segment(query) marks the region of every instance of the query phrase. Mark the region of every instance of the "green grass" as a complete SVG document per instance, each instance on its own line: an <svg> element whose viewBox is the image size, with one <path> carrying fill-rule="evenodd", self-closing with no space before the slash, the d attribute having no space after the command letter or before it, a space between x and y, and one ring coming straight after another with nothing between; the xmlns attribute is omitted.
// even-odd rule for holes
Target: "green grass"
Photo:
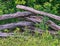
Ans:
<svg viewBox="0 0 60 46"><path fill-rule="evenodd" d="M34 33L34 35L31 35L33 34L28 31L26 31L22 33L15 33L14 38L13 36L11 37L4 38L0 38L0 46L60 46L60 39L58 38L56 37L58 36L53 36L47 32L46 32L41 35L37 32Z"/></svg>

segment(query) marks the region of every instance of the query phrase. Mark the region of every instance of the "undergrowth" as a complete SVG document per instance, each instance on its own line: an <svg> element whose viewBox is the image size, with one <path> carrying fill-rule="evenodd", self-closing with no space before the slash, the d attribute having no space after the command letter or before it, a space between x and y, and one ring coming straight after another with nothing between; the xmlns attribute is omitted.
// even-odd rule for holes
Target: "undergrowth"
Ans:
<svg viewBox="0 0 60 46"><path fill-rule="evenodd" d="M18 29L19 31L18 27L16 31L15 29L14 36L12 36L4 38L0 38L0 46L60 46L60 40L57 36L53 35L52 36L49 32L48 34L48 31L45 32L41 34L38 33L40 32L35 32L34 34L27 30L21 33L17 32Z"/></svg>

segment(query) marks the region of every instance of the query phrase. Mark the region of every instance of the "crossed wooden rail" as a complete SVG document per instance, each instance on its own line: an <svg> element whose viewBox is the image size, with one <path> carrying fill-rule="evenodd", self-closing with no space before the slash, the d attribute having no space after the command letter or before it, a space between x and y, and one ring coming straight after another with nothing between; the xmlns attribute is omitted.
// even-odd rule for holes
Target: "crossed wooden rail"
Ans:
<svg viewBox="0 0 60 46"><path fill-rule="evenodd" d="M57 15L53 15L54 14L47 13L42 11L38 11L32 8L21 5L17 5L16 7L22 9L29 11L29 12L17 12L12 14L5 14L5 15L2 15L0 16L0 20L10 19L10 18L23 18L28 21L20 21L20 22L16 22L16 23L4 24L4 25L0 25L0 30L4 30L4 29L11 29L11 28L15 28L15 27L22 27L24 29L23 27L28 26L28 28L30 31L35 31L35 29L37 29L37 31L41 33L44 32L44 31L38 28L35 27L34 26L35 23L41 23L43 20L44 17L43 16L48 16L49 17L57 20L60 21L60 16L57 16ZM49 20L46 22L46 25L48 25L50 27L55 30L55 31L51 31L50 30L48 32L52 34L57 34L57 32L56 31L60 30L60 26L56 25L53 21ZM9 33L0 33L0 36L3 36L4 37L4 36L10 36L10 35L8 35ZM33 14L40 14L43 15L43 16L37 16ZM11 33L10 33L11 34ZM5 35L6 34L6 35Z"/></svg>

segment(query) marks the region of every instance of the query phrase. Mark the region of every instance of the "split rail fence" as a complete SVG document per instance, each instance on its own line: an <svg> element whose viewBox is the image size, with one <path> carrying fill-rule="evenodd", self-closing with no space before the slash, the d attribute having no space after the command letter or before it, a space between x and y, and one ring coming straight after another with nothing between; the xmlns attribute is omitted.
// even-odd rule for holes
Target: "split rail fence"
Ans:
<svg viewBox="0 0 60 46"><path fill-rule="evenodd" d="M23 30L26 30L23 27L27 26L30 31L38 31L40 34L45 31L43 30L34 26L36 23L41 23L43 21L44 16L50 17L49 18L53 18L53 19L56 19L57 21L60 21L60 16L57 16L58 15L50 14L50 13L47 13L42 11L39 11L32 8L26 6L23 6L23 5L17 5L16 8L20 8L20 9L27 10L25 12L17 12L12 14L5 14L0 16L0 20L12 19L11 18L24 18L25 19L25 21L16 22L16 23L8 23L8 24L0 25L0 30L4 30L4 29L11 29L11 28L21 27ZM53 30L48 30L49 33L51 33L51 34L57 34L57 31L60 30L60 26L53 22L52 20L48 20L48 21L47 20L45 24L52 28ZM14 33L2 33L2 32L0 32L0 36L2 36L2 37L10 36L13 35ZM41 16L37 16L37 14L40 14ZM27 11L27 12L26 12Z"/></svg>

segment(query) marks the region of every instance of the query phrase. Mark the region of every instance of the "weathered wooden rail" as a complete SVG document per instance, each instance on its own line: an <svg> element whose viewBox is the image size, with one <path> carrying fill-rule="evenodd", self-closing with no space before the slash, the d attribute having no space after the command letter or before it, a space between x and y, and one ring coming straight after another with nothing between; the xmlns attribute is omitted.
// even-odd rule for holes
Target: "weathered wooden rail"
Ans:
<svg viewBox="0 0 60 46"><path fill-rule="evenodd" d="M15 12L17 13L10 14L0 15L0 20L3 20L13 18L22 17L31 16L33 14L30 12Z"/></svg>
<svg viewBox="0 0 60 46"><path fill-rule="evenodd" d="M23 6L22 5L18 5L16 6L17 8L21 8L21 9L28 10L29 12L17 12L12 14L5 14L5 15L2 15L0 16L0 20L11 19L11 18L21 18L22 17L22 18L25 18L26 21L20 21L20 22L16 22L16 23L9 23L9 24L0 25L0 30L4 30L4 29L11 29L11 28L22 27L23 30L25 29L23 27L27 26L30 31L35 31L35 29L37 29L36 31L38 31L39 32L42 33L42 32L45 32L44 31L38 28L37 28L34 26L35 23L41 23L43 20L44 17L43 16L37 16L35 14L39 14L53 18L52 18L60 21L60 16L57 16L49 13L43 12L42 11L38 11L34 9L29 7ZM53 21L50 20L46 21L46 23L44 23L53 29L54 29L55 31L51 31L50 30L48 32L52 34L57 34L57 32L56 31L60 30L60 26L56 25ZM11 33L0 33L0 36L5 37L5 36L11 36ZM7 35L10 34L10 35ZM34 14L34 13L36 13ZM14 33L13 33L14 34Z"/></svg>

